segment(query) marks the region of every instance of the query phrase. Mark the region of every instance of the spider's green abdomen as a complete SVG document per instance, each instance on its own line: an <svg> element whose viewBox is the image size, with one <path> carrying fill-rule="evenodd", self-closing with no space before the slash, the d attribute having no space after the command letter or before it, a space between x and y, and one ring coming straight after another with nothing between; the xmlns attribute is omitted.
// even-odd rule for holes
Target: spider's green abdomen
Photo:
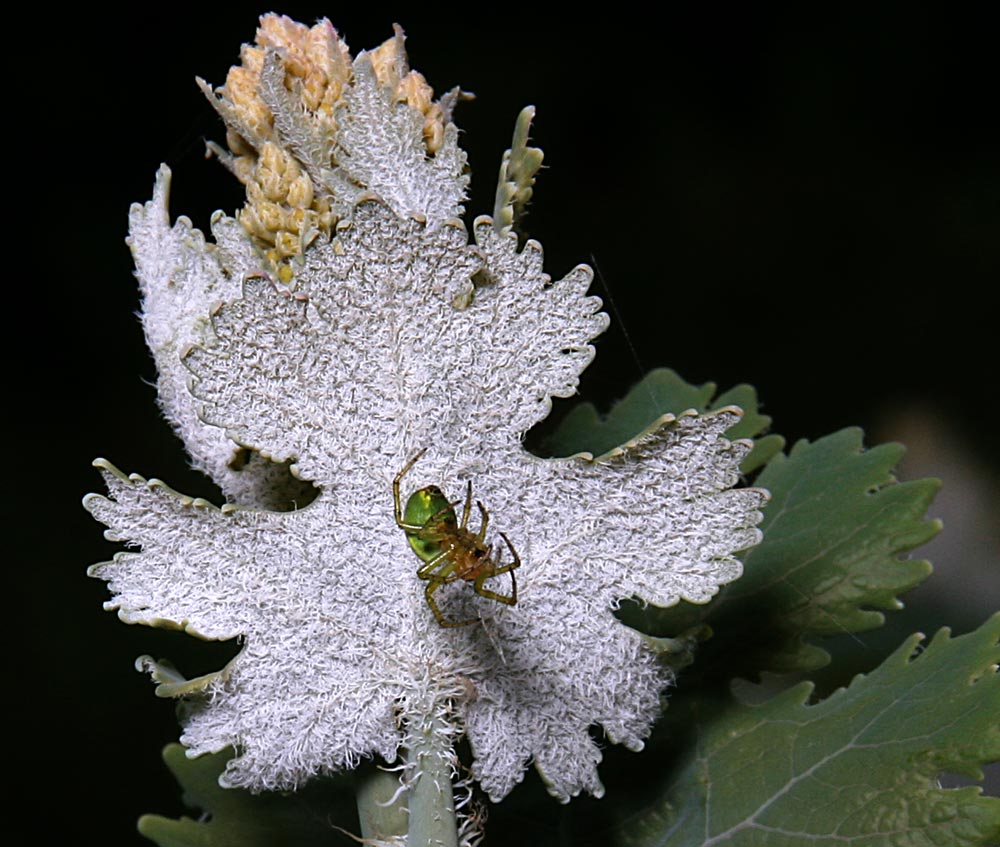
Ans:
<svg viewBox="0 0 1000 847"><path fill-rule="evenodd" d="M448 500L437 486L428 486L413 493L407 501L403 516L405 523L429 528L428 524L442 524L448 528L458 526L455 511ZM415 533L407 532L407 538L412 548L423 561L429 561L441 552L441 547L437 540L426 539Z"/></svg>

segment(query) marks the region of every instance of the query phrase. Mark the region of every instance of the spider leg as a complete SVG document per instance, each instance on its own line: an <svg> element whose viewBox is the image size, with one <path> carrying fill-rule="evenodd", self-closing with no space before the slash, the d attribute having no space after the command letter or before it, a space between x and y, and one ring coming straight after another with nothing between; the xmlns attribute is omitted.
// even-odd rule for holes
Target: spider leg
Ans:
<svg viewBox="0 0 1000 847"><path fill-rule="evenodd" d="M496 569L495 573L511 572L515 569L520 566L521 562L520 558L508 537L505 533L501 532L499 534L507 546L512 558L512 562L508 565Z"/></svg>
<svg viewBox="0 0 1000 847"><path fill-rule="evenodd" d="M453 510L462 500L456 500L445 505L431 516L427 521L422 528L432 526L437 523L443 523L441 520L448 512ZM464 523L461 527L464 528Z"/></svg>
<svg viewBox="0 0 1000 847"><path fill-rule="evenodd" d="M441 584L454 581L459 578L455 570L455 565L453 557L454 545L450 543L436 555L418 568L417 572L418 578L435 581Z"/></svg>
<svg viewBox="0 0 1000 847"><path fill-rule="evenodd" d="M472 487L471 479L467 484L467 491L460 526L463 530L467 528L469 518L471 509Z"/></svg>
<svg viewBox="0 0 1000 847"><path fill-rule="evenodd" d="M479 541L484 541L489 521L489 514L481 501L477 501L476 503L481 515L481 525L477 535Z"/></svg>
<svg viewBox="0 0 1000 847"><path fill-rule="evenodd" d="M479 619L475 618L459 621L451 621L445 618L432 594L442 585L447 581L431 578L425 590L425 599L440 626L448 628L453 627L458 627L478 623Z"/></svg>
<svg viewBox="0 0 1000 847"><path fill-rule="evenodd" d="M515 605L517 601L517 583L513 571L521 565L520 559L508 537L504 533L500 533L514 560L509 564L487 570L477 576L474 582L474 590L478 595L509 605ZM486 589L484 584L487 579L505 573L509 573L512 585L511 595L506 595Z"/></svg>
<svg viewBox="0 0 1000 847"><path fill-rule="evenodd" d="M403 477L425 453L428 448L423 448L409 460L406 464L396 475L393 480L394 512L397 525L402 528L408 530L420 529L420 527L404 523L403 518L403 512L400 497L400 483Z"/></svg>

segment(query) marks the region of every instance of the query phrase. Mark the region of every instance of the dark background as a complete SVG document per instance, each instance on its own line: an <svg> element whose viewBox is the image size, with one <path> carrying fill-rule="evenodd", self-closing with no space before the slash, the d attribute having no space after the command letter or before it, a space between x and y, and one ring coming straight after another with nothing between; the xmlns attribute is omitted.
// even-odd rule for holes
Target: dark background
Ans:
<svg viewBox="0 0 1000 847"><path fill-rule="evenodd" d="M307 23L327 13L354 51L381 43L396 20L406 28L411 61L441 93L456 84L478 96L457 113L473 171L470 216L491 212L498 164L521 106L537 106L534 140L547 154L527 227L546 247L548 270L557 277L582 260L600 269L595 291L614 305L614 322L582 384L583 397L607 404L652 366L669 365L693 382L754 383L779 431L793 441L860 424L873 442L902 437L913 445L908 475L940 474L946 487L933 512L950 520L932 556L939 572L884 638L949 622L959 631L979 624L998 604L996 400L996 286L1000 276L1000 172L995 31L984 18L885 2L859 12L787 13L682 3L648 19L615 5L603 17L532 21L526 7L496 7L492 19L364 5L362 12L304 3L277 9ZM163 478L184 492L211 496L212 488L187 469L183 453L157 412L125 237L128 205L148 198L159 162L174 168L171 209L204 227L215 207L231 212L241 204L242 190L216 162L203 159L205 137L223 141L222 125L193 83L195 74L219 85L256 26L256 11L227 15L212 5L163 4L102 19L94 10L24 28L8 153L8 364L17 399L5 416L14 471L11 569L18 613L12 630L14 749L29 799L58 798L48 828L113 843L144 843L132 829L140 811L180 812L179 799L157 751L178 734L170 703L158 700L131 662L141 653L178 656L180 636L123 625L100 608L107 589L84 575L84 567L113 553L78 500L101 483L89 460L102 454L126 470ZM218 665L217 655L207 652L203 671Z"/></svg>

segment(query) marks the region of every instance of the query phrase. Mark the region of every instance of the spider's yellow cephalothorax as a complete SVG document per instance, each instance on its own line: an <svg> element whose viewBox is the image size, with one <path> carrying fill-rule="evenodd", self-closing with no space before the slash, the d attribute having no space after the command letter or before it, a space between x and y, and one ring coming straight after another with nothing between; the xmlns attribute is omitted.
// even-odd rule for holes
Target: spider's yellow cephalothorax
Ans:
<svg viewBox="0 0 1000 847"><path fill-rule="evenodd" d="M454 507L461 501L450 502L438 486L427 486L416 491L408 498L404 510L400 496L400 481L425 452L426 448L415 455L396 475L393 481L395 519L398 526L404 530L411 546L423 563L417 570L418 578L428 581L425 594L428 605L442 627L455 627L476 623L478 618L451 622L443 615L433 595L442 585L459 580L472 581L474 590L480 596L513 606L517 601L517 583L513 572L520 564L520 559L508 537L499 532L513 560L507 564L500 564L485 539L490 516L481 502L475 501L481 515L480 529L474 533L468 529L472 500L472 482L468 483L461 521L458 521ZM484 587L487 579L509 572L512 586L510 596L495 592Z"/></svg>

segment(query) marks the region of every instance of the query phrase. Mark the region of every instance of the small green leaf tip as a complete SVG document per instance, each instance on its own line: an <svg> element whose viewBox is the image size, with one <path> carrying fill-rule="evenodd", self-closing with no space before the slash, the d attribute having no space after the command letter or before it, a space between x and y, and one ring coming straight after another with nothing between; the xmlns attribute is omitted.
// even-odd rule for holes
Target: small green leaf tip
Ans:
<svg viewBox="0 0 1000 847"><path fill-rule="evenodd" d="M528 146L529 133L535 114L534 106L527 106L520 112L516 121L511 147L503 154L497 188L494 212L494 225L499 235L518 230L532 196L536 175L542 164L543 150Z"/></svg>
<svg viewBox="0 0 1000 847"><path fill-rule="evenodd" d="M190 679L183 676L172 663L164 659L158 661L147 655L143 655L138 658L135 663L136 670L148 673L157 685L155 692L156 696L166 698L176 698L197 693L203 691L217 680L223 679L228 675L229 665L218 671L213 672Z"/></svg>
<svg viewBox="0 0 1000 847"><path fill-rule="evenodd" d="M861 843L869 847L990 847L1000 841L1000 798L983 796L978 786L942 790L937 780L943 772L981 779L981 765L1000 759L1000 677L997 672L1000 613L972 633L954 638L943 628L921 652L922 635L911 636L883 665L816 704L808 704L812 686L799 684L757 707L736 702L686 714L696 725L683 724L691 740L683 754L672 758L658 793L641 812L626 816L604 843L633 847L755 847L759 845L830 847Z"/></svg>

